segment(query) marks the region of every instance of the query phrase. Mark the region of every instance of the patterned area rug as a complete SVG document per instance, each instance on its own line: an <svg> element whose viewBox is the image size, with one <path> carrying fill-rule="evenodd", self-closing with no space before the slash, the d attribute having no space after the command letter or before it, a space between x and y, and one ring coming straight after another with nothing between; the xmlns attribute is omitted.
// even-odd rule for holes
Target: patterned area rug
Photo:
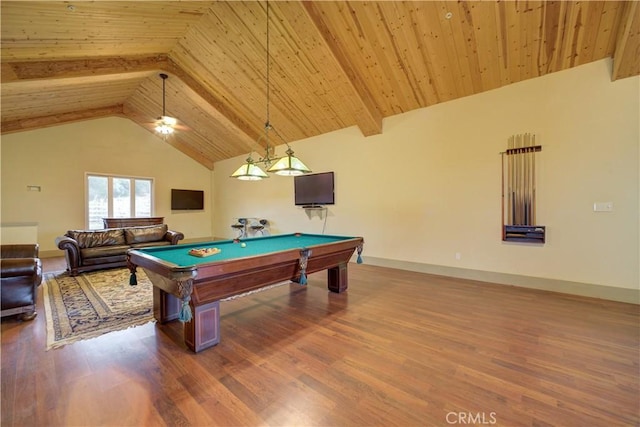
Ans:
<svg viewBox="0 0 640 427"><path fill-rule="evenodd" d="M141 269L137 270L138 285L129 286L129 269L123 268L86 273L73 277L64 272L45 274L43 290L47 329L47 350L63 346L77 341L96 337L107 333L145 324L153 320L153 289L150 281Z"/></svg>

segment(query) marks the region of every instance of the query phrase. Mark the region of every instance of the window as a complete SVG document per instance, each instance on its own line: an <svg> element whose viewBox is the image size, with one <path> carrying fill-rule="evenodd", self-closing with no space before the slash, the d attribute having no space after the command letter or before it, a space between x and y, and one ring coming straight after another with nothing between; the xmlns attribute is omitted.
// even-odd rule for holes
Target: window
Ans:
<svg viewBox="0 0 640 427"><path fill-rule="evenodd" d="M103 228L102 218L108 217L117 218L142 217L151 217L153 202L153 179L149 178L114 176L94 174L87 174L86 184L87 194L86 215L89 229L99 229Z"/></svg>

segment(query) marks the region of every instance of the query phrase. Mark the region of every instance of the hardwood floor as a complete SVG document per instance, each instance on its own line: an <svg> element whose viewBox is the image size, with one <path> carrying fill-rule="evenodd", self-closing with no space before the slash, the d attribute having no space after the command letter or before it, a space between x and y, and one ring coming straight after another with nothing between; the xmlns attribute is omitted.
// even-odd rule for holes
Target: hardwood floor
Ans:
<svg viewBox="0 0 640 427"><path fill-rule="evenodd" d="M42 298L39 303L36 320L23 323L10 318L2 319L1 418L2 426L95 426L99 425L202 426L292 426L437 426L462 425L533 426L640 426L639 385L640 306L357 264L349 264L350 289L344 294L327 293L325 273L310 274L308 286L287 285L221 304L221 344L200 353L190 353L183 344L180 323L149 324L45 352L46 332ZM59 270L59 260L45 260L45 270Z"/></svg>

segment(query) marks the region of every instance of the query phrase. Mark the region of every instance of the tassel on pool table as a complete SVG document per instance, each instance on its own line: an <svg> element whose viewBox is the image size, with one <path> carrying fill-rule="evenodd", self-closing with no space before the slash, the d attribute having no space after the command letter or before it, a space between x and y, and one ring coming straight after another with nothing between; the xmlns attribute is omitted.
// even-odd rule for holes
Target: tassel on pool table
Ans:
<svg viewBox="0 0 640 427"><path fill-rule="evenodd" d="M363 262L362 258L360 254L360 252L357 257L357 264L362 264Z"/></svg>
<svg viewBox="0 0 640 427"><path fill-rule="evenodd" d="M190 297L186 297L186 298L182 300L182 304L178 319L181 323L190 322L192 319L192 314L191 309L189 303Z"/></svg>
<svg viewBox="0 0 640 427"><path fill-rule="evenodd" d="M132 272L130 276L129 283L129 285L133 286L137 285L137 280L136 273L134 272Z"/></svg>
<svg viewBox="0 0 640 427"><path fill-rule="evenodd" d="M306 275L304 271L301 271L300 278L298 283L301 285L306 285L307 283L307 279Z"/></svg>

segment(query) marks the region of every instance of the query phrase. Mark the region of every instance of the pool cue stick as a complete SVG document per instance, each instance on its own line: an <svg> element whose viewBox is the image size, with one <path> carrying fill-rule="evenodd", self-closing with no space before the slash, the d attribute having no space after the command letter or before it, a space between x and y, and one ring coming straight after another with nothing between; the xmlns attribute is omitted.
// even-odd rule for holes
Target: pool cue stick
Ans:
<svg viewBox="0 0 640 427"><path fill-rule="evenodd" d="M512 183L512 190L511 188L512 194L512 225L516 224L517 202L516 180L517 160L517 156L515 155L515 151L512 151L511 157L512 159L512 177L511 175ZM515 148L515 135L512 142L514 150Z"/></svg>
<svg viewBox="0 0 640 427"><path fill-rule="evenodd" d="M519 203L520 205L519 196L519 159L517 147L518 147L518 136L516 136L514 140L514 154L514 225L519 224Z"/></svg>
<svg viewBox="0 0 640 427"><path fill-rule="evenodd" d="M531 213L529 209L531 209L531 195L529 191L530 190L531 182L529 178L529 173L531 172L529 166L529 135L528 132L525 136L525 144L526 148L524 154L524 158L525 162L524 166L525 178L525 200L524 221L525 225L531 225Z"/></svg>
<svg viewBox="0 0 640 427"><path fill-rule="evenodd" d="M529 208L528 221L528 225L532 225L532 190L531 167L531 157L532 153L531 134L529 134L529 140L528 159L529 179L528 177L529 183L529 191L528 189L529 197Z"/></svg>
<svg viewBox="0 0 640 427"><path fill-rule="evenodd" d="M522 221L523 225L527 225L528 215L527 211L528 207L528 201L527 188L528 184L527 173L528 172L527 165L527 150L526 146L527 142L527 136L525 133L523 136L523 142L522 144L523 148L522 152L523 170L522 169L523 175L523 210Z"/></svg>
<svg viewBox="0 0 640 427"><path fill-rule="evenodd" d="M526 134L522 134L522 152L521 156L522 162L522 214L521 218L523 226L527 224L527 181L526 149Z"/></svg>
<svg viewBox="0 0 640 427"><path fill-rule="evenodd" d="M524 209L523 216L523 224L528 226L528 177L527 152L528 138L528 134L524 134L523 139L523 148L524 146L522 157L523 155L523 205Z"/></svg>
<svg viewBox="0 0 640 427"><path fill-rule="evenodd" d="M535 158L536 154L535 149L532 154L532 225L536 224L535 212L536 214L535 204L536 200L535 175ZM535 135L534 133L532 140L532 145L535 146Z"/></svg>
<svg viewBox="0 0 640 427"><path fill-rule="evenodd" d="M536 183L535 176L536 172L535 169L536 151L535 147L536 143L536 137L534 133L531 137L531 154L530 152L531 160L531 225L535 225L536 203L536 198L535 193Z"/></svg>
<svg viewBox="0 0 640 427"><path fill-rule="evenodd" d="M513 164L512 175L513 185L512 189L513 199L513 213L512 224L515 225L517 224L517 212L518 208L517 191L517 160L516 141L516 137L514 134L513 145L514 150L512 152Z"/></svg>
<svg viewBox="0 0 640 427"><path fill-rule="evenodd" d="M522 209L523 205L522 182L522 173L523 161L521 153L522 140L522 136L523 135L519 134L516 139L517 153L517 190L516 188L518 202L517 207L517 224L520 225L522 224Z"/></svg>
<svg viewBox="0 0 640 427"><path fill-rule="evenodd" d="M526 169L527 177L527 188L526 192L527 198L527 205L525 222L526 226L531 224L531 195L529 191L531 186L531 182L529 173L531 172L529 165L529 133L526 136L526 144L527 148L525 152Z"/></svg>
<svg viewBox="0 0 640 427"><path fill-rule="evenodd" d="M522 189L522 202L520 214L520 224L526 224L527 206L527 180L526 169L527 165L525 161L526 159L524 147L524 135L520 135L520 147L522 147L520 150L520 160L522 164L520 171L522 178L520 182L521 184L520 188Z"/></svg>
<svg viewBox="0 0 640 427"><path fill-rule="evenodd" d="M511 154L509 154L509 150L511 147L511 136L507 141L507 224L511 224Z"/></svg>
<svg viewBox="0 0 640 427"><path fill-rule="evenodd" d="M501 211L501 232L502 240L506 239L505 238L505 229L504 225L505 213L505 171L504 173L505 165L505 153L501 153Z"/></svg>
<svg viewBox="0 0 640 427"><path fill-rule="evenodd" d="M533 160L535 156L535 152L533 140L533 135L530 135L529 167L530 187L529 192L530 196L530 200L529 204L530 204L529 224L534 225L533 217L534 211L534 207L533 209L534 204L533 189L534 185L533 174Z"/></svg>
<svg viewBox="0 0 640 427"><path fill-rule="evenodd" d="M528 161L528 134L525 134L523 138L524 138L523 146L525 147L523 151L523 158L524 166L523 170L524 176L524 192L523 190L524 198L524 207L523 224L528 226L529 222L529 192L528 194L529 179L528 172L529 174Z"/></svg>
<svg viewBox="0 0 640 427"><path fill-rule="evenodd" d="M506 153L507 157L507 176L506 180L507 192L507 224L511 224L511 154L509 154L509 148L511 148L511 136L507 141L507 149Z"/></svg>
<svg viewBox="0 0 640 427"><path fill-rule="evenodd" d="M524 144L523 135L520 133L519 138L520 143L519 144L518 156L519 160L519 195L520 193L519 201L520 205L519 220L519 224L524 224L525 208L525 194L524 190L525 186L524 163L524 152L523 148Z"/></svg>
<svg viewBox="0 0 640 427"><path fill-rule="evenodd" d="M520 135L520 152L519 156L520 160L520 225L525 224L525 214L526 210L525 195L526 197L525 188L525 179L526 177L525 172L525 168L524 143L524 135Z"/></svg>
<svg viewBox="0 0 640 427"><path fill-rule="evenodd" d="M533 180L532 176L533 172L532 161L533 157L535 154L533 147L533 143L531 141L531 135L529 135L529 151L528 155L529 165L529 221L528 225L534 225L533 220Z"/></svg>
<svg viewBox="0 0 640 427"><path fill-rule="evenodd" d="M514 195L514 161L513 152L508 154L508 192L509 190L508 198L509 196L508 210L509 224L514 225L515 204ZM508 148L513 150L514 146L514 137L510 136L508 143Z"/></svg>

